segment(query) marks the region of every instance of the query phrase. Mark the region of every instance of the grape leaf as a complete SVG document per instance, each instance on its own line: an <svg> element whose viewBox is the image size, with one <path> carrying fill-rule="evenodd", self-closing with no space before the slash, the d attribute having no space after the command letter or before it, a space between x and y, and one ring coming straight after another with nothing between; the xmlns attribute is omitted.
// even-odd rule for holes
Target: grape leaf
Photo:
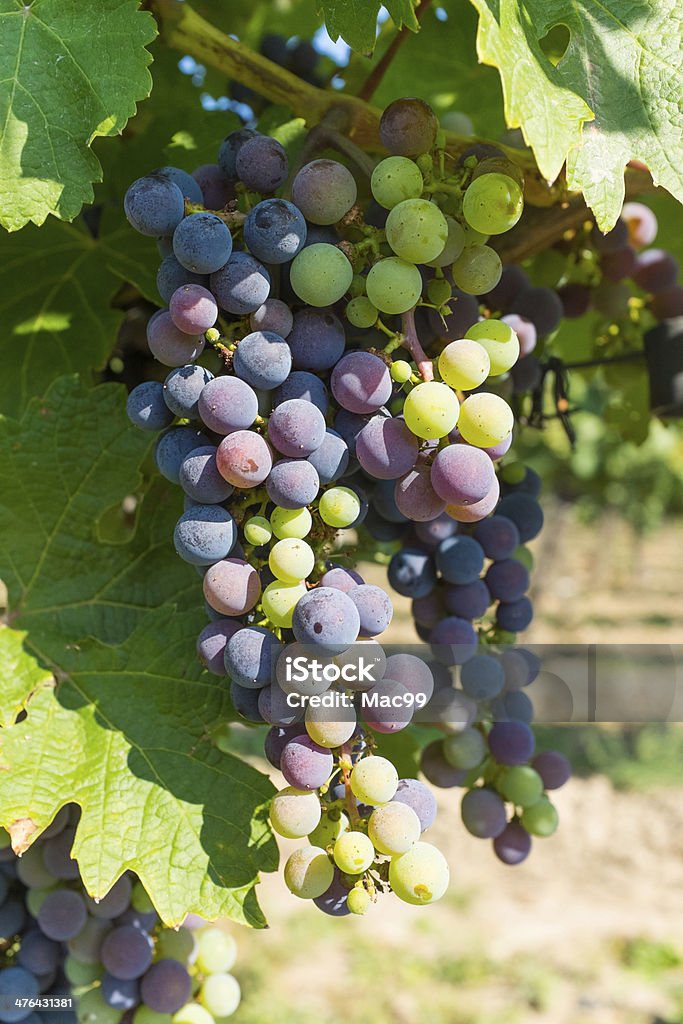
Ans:
<svg viewBox="0 0 683 1024"><path fill-rule="evenodd" d="M136 111L136 103L150 93L151 77L147 68L152 59L145 47L157 33L152 15L139 11L135 0L100 0L95 6L74 0L0 0L2 28L0 35L0 119L4 128L0 145L0 224L13 232L31 221L40 226L51 213L64 220L73 220L83 204L93 199L92 183L101 179L101 168L89 145L94 137L118 135Z"/></svg>
<svg viewBox="0 0 683 1024"><path fill-rule="evenodd" d="M21 423L0 419L0 577L7 583L12 628L0 629L0 721L14 722L19 701L25 705L27 717L0 731L0 819L21 848L46 827L60 807L75 800L82 808L74 849L87 890L100 897L126 868L139 874L164 921L175 925L191 910L207 917L226 916L260 927L264 922L253 891L260 870L275 870L278 856L267 823L267 803L274 789L264 776L238 759L219 751L211 740L213 728L234 717L226 681L202 671L194 655L194 638L203 624L200 581L193 569L175 557L171 543L172 525L180 510L162 490L151 490L141 508L138 527L130 543L102 544L97 525L104 512L140 485L139 467L151 442L126 422L123 387L105 384L89 391L71 377L57 380L42 401L32 400ZM9 679L17 663L26 682L19 694Z"/></svg>
<svg viewBox="0 0 683 1024"><path fill-rule="evenodd" d="M325 20L327 30L333 41L341 36L353 50L363 53L371 53L374 49L376 40L377 18L380 7L379 0L321 0L320 8ZM385 0L384 6L398 29L405 26L415 33L420 29L411 0Z"/></svg>
<svg viewBox="0 0 683 1024"><path fill-rule="evenodd" d="M681 71L681 37L683 10L676 0L656 0L655 4L625 0L589 0L579 5L563 0L471 0L479 13L478 52L482 61L500 69L508 125L521 128L545 177L554 181L566 160L568 187L582 191L602 230L609 230L617 221L624 197L624 168L630 160L639 160L647 165L655 181L683 202L683 75ZM543 52L541 41L558 24L567 27L570 42L556 66Z"/></svg>

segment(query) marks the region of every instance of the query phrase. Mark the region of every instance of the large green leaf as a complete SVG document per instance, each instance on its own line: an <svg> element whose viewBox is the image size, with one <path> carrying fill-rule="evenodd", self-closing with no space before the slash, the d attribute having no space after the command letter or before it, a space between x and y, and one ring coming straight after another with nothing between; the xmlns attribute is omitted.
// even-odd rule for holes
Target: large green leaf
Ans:
<svg viewBox="0 0 683 1024"><path fill-rule="evenodd" d="M554 181L566 160L568 187L582 191L602 230L610 229L616 221L624 198L624 168L631 159L647 164L655 181L683 202L683 10L677 0L654 0L648 3L625 0L587 0L579 5L567 0L472 0L480 15L478 50L480 58L500 70L508 124L522 129L535 154L541 172ZM556 66L545 54L540 42L559 24L569 31L569 44Z"/></svg>
<svg viewBox="0 0 683 1024"><path fill-rule="evenodd" d="M78 0L0 0L0 118L3 128L0 144L0 225L15 231L30 221L40 226L51 213L64 220L73 220L83 204L93 199L92 183L101 179L101 168L90 147L93 137L117 135L135 112L137 102L150 93L151 77L147 68L152 58L145 48L157 32L151 14L139 11L135 0L98 0L94 5Z"/></svg>
<svg viewBox="0 0 683 1024"><path fill-rule="evenodd" d="M124 869L138 873L164 920L177 924L189 910L211 917L226 915L256 926L264 923L253 892L260 870L275 870L278 856L267 825L266 805L273 788L265 777L239 760L219 751L210 740L215 726L233 716L226 682L202 671L194 656L194 638L203 624L200 582L195 572L174 555L170 533L181 502L169 502L165 491L151 491L140 509L139 526L130 543L103 544L97 525L105 512L140 485L139 466L151 443L126 422L123 387L108 384L86 391L73 377L57 380L42 401L32 400L21 423L0 420L0 576L8 585L11 628L0 630L0 721L13 722L22 703L27 717L0 731L0 819L21 847L46 826L60 807L73 800L83 808L74 848L87 889L101 897ZM12 681L16 665L21 667L21 680Z"/></svg>
<svg viewBox="0 0 683 1024"><path fill-rule="evenodd" d="M320 5L329 35L335 40L341 36L353 49L362 53L371 53L375 48L378 15L380 7L380 0L320 0ZM412 31L417 31L419 27L412 0L385 0L384 5L398 30L404 25Z"/></svg>

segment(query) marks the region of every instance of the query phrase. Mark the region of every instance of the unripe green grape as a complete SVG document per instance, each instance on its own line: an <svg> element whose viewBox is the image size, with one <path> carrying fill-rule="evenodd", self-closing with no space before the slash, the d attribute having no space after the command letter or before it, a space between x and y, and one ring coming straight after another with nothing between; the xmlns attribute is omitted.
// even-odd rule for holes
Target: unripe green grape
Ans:
<svg viewBox="0 0 683 1024"><path fill-rule="evenodd" d="M389 257L376 262L367 274L366 287L368 297L380 312L391 314L401 314L412 308L418 301L422 292L422 278L416 266L397 257Z"/></svg>
<svg viewBox="0 0 683 1024"><path fill-rule="evenodd" d="M278 581L274 581L267 586L263 592L262 599L262 606L264 612L272 624L281 628L291 628L294 611L298 602L307 592L305 584L301 583L288 584Z"/></svg>
<svg viewBox="0 0 683 1024"><path fill-rule="evenodd" d="M69 953L64 960L63 969L65 976L72 986L77 987L89 986L103 975L103 968L101 964L88 964L81 961Z"/></svg>
<svg viewBox="0 0 683 1024"><path fill-rule="evenodd" d="M448 236L448 226L445 217L436 204L427 199L409 199L400 203L391 210L387 219L385 228L387 241L397 256L412 263L425 263L436 258L444 249Z"/></svg>
<svg viewBox="0 0 683 1024"><path fill-rule="evenodd" d="M497 376L508 371L518 361L520 349L518 337L510 325L502 321L494 319L487 319L474 324L465 332L465 337L476 341L487 351L490 361L490 376Z"/></svg>
<svg viewBox="0 0 683 1024"><path fill-rule="evenodd" d="M442 378L450 387L464 391L474 390L482 384L488 376L490 371L490 361L488 353L484 347L476 341L465 339L450 342L444 349L439 357L438 364L439 372Z"/></svg>
<svg viewBox="0 0 683 1024"><path fill-rule="evenodd" d="M192 1019L180 1016L183 1012L182 1008L176 1015L173 1015L154 1011L142 1003L135 1011L133 1018L134 1024L170 1024L178 1019L182 1020L183 1024L212 1024L212 1018L207 1021L200 1016ZM210 1017L207 1012L194 1003L187 1006L196 1006L206 1017Z"/></svg>
<svg viewBox="0 0 683 1024"><path fill-rule="evenodd" d="M465 223L462 227L465 235L465 247L477 245L485 245L489 239L490 235L479 232L472 228L469 224Z"/></svg>
<svg viewBox="0 0 683 1024"><path fill-rule="evenodd" d="M534 566L534 558L532 553L528 547L524 545L521 545L516 548L511 557L515 560L520 562L530 573Z"/></svg>
<svg viewBox="0 0 683 1024"><path fill-rule="evenodd" d="M300 251L290 265L290 283L296 295L304 302L315 307L324 307L334 304L349 290L353 277L353 270L350 262L341 250L327 243L314 243Z"/></svg>
<svg viewBox="0 0 683 1024"><path fill-rule="evenodd" d="M524 479L526 475L526 466L520 461L515 460L507 463L502 469L500 474L503 482L512 485L520 484Z"/></svg>
<svg viewBox="0 0 683 1024"><path fill-rule="evenodd" d="M413 434L424 439L435 439L443 437L450 433L457 424L459 415L459 402L453 391L445 383L429 381L419 384L410 391L404 403L404 415L406 424Z"/></svg>
<svg viewBox="0 0 683 1024"><path fill-rule="evenodd" d="M556 831L559 823L559 815L554 805L546 796L542 796L538 801L524 810L521 820L522 825L530 834L540 837L548 837Z"/></svg>
<svg viewBox="0 0 683 1024"><path fill-rule="evenodd" d="M244 525L244 537L247 542L255 546L261 546L268 543L272 539L273 530L269 521L263 516L253 516L248 519Z"/></svg>
<svg viewBox="0 0 683 1024"><path fill-rule="evenodd" d="M368 835L377 851L383 854L393 856L405 853L420 839L421 831L420 821L414 810L406 804L398 802L390 802L373 810L368 822Z"/></svg>
<svg viewBox="0 0 683 1024"><path fill-rule="evenodd" d="M357 762L351 773L350 784L352 792L360 802L373 806L381 805L388 802L394 797L398 784L398 774L393 764L385 758L377 755L370 755Z"/></svg>
<svg viewBox="0 0 683 1024"><path fill-rule="evenodd" d="M315 555L310 545L303 540L296 538L287 538L277 541L270 551L269 556L269 567L278 580L287 583L296 583L305 579L312 573L315 563Z"/></svg>
<svg viewBox="0 0 683 1024"><path fill-rule="evenodd" d="M346 487L333 487L323 493L319 501L319 511L322 519L327 525L337 528L346 528L356 521L361 511L361 503L359 497L354 491Z"/></svg>
<svg viewBox="0 0 683 1024"><path fill-rule="evenodd" d="M306 710L305 721L306 730L310 738L319 745L328 748L340 747L350 739L357 727L357 721L351 709L347 711L349 717L339 721L330 721L330 708L313 707L309 705Z"/></svg>
<svg viewBox="0 0 683 1024"><path fill-rule="evenodd" d="M501 777L497 784L497 788L503 797L516 805L528 807L536 803L543 794L543 782L539 773L529 766L522 765L509 768Z"/></svg>
<svg viewBox="0 0 683 1024"><path fill-rule="evenodd" d="M172 1021L172 1024L214 1024L214 1019L207 1009L195 1002L192 1002L187 1004L174 1014L171 1019L170 1015L156 1015L157 1017L166 1016ZM162 1021L156 1022L146 1018L142 1020L138 1020L138 1016L141 1011L148 1009L142 1005L135 1013L134 1020L134 1024L162 1024Z"/></svg>
<svg viewBox="0 0 683 1024"><path fill-rule="evenodd" d="M434 259L427 264L432 267L444 267L452 263L459 257L465 246L466 242L466 236L462 225L449 215L445 215L448 228L448 236L444 247L440 254Z"/></svg>
<svg viewBox="0 0 683 1024"><path fill-rule="evenodd" d="M369 328L375 324L379 314L377 309L366 295L362 295L354 298L347 304L345 312L347 319L351 325L360 328Z"/></svg>
<svg viewBox="0 0 683 1024"><path fill-rule="evenodd" d="M77 1018L81 1024L119 1024L121 1017L121 1010L113 1008L106 1003L98 986L85 992L78 997Z"/></svg>
<svg viewBox="0 0 683 1024"><path fill-rule="evenodd" d="M297 790L293 787L286 787L274 796L270 808L270 819L272 827L277 834L289 839L302 838L309 835L320 823L321 815L320 802L316 793Z"/></svg>
<svg viewBox="0 0 683 1024"><path fill-rule="evenodd" d="M488 173L474 179L465 192L463 199L463 214L466 220L475 230L490 234L498 234L508 231L518 222L523 210L523 191L515 180L502 173Z"/></svg>
<svg viewBox="0 0 683 1024"><path fill-rule="evenodd" d="M37 918L40 910L49 893L53 891L56 886L43 889L29 889L26 893L26 905L29 912L34 918Z"/></svg>
<svg viewBox="0 0 683 1024"><path fill-rule="evenodd" d="M371 899L367 891L363 887L357 886L350 890L347 899L347 906L351 913L355 915L361 915L365 914L371 903Z"/></svg>
<svg viewBox="0 0 683 1024"><path fill-rule="evenodd" d="M366 834L358 831L350 831L342 834L336 841L333 851L333 859L342 872L349 874L359 874L367 870L375 860L375 850L371 841Z"/></svg>
<svg viewBox="0 0 683 1024"><path fill-rule="evenodd" d="M131 895L131 907L140 913L150 913L154 911L154 906L142 883L138 881L133 887Z"/></svg>
<svg viewBox="0 0 683 1024"><path fill-rule="evenodd" d="M414 161L408 158L399 156L392 156L381 161L374 169L371 179L371 189L374 199L386 209L391 209L403 201L421 196L424 185L424 181L420 169Z"/></svg>
<svg viewBox="0 0 683 1024"><path fill-rule="evenodd" d="M192 931L186 927L177 929L162 929L158 936L155 949L156 959L174 959L184 963L194 962L198 949L197 939Z"/></svg>
<svg viewBox="0 0 683 1024"><path fill-rule="evenodd" d="M463 770L468 770L475 767L481 763L485 756L486 746L483 736L479 730L471 728L466 728L460 732L449 735L443 740L443 753L445 758L453 767Z"/></svg>
<svg viewBox="0 0 683 1024"><path fill-rule="evenodd" d="M319 824L308 836L309 842L313 845L324 849L336 842L340 835L349 828L349 820L345 814L341 813L338 817L334 817L329 813L323 815Z"/></svg>
<svg viewBox="0 0 683 1024"><path fill-rule="evenodd" d="M447 862L439 850L430 844L418 842L406 853L392 859L389 869L389 881L393 890L400 899L412 905L427 905L441 898L447 889L449 881L449 870Z"/></svg>
<svg viewBox="0 0 683 1024"><path fill-rule="evenodd" d="M388 408L392 416L396 417L402 414L404 402L404 398L402 395L398 395L392 399L388 406Z"/></svg>
<svg viewBox="0 0 683 1024"><path fill-rule="evenodd" d="M231 934L216 926L210 925L203 928L196 933L197 949L196 965L202 973L208 974L227 971L234 965L237 955L237 945Z"/></svg>
<svg viewBox="0 0 683 1024"><path fill-rule="evenodd" d="M284 877L286 885L293 894L304 899L314 899L323 894L329 887L333 881L334 873L333 865L324 850L313 846L298 849L292 853L285 864Z"/></svg>
<svg viewBox="0 0 683 1024"><path fill-rule="evenodd" d="M458 427L463 439L468 443L481 448L495 446L508 436L514 425L514 417L511 409L507 403L497 395L483 392L469 395L460 408Z"/></svg>
<svg viewBox="0 0 683 1024"><path fill-rule="evenodd" d="M427 289L427 295L430 302L439 307L447 303L452 296L452 289L450 283L444 278L434 278L429 283Z"/></svg>
<svg viewBox="0 0 683 1024"><path fill-rule="evenodd" d="M391 365L390 369L390 373L393 380L398 383L404 383L411 378L413 371L411 365L405 360L394 360Z"/></svg>
<svg viewBox="0 0 683 1024"><path fill-rule="evenodd" d="M349 289L349 292L352 298L356 298L365 294L365 276L360 274L354 273L351 285Z"/></svg>
<svg viewBox="0 0 683 1024"><path fill-rule="evenodd" d="M273 532L278 539L290 538L292 537L302 539L308 535L312 526L312 517L308 508L295 509L291 510L282 508L278 506L274 510L270 517L270 522Z"/></svg>
<svg viewBox="0 0 683 1024"><path fill-rule="evenodd" d="M502 273L502 263L496 251L487 245L471 245L466 247L452 265L451 272L455 285L467 294L480 295L491 290L499 283Z"/></svg>
<svg viewBox="0 0 683 1024"><path fill-rule="evenodd" d="M241 999L241 992L239 984L231 974L214 974L206 979L202 985L199 996L201 1003L215 1019L221 1019L232 1015L238 1007Z"/></svg>

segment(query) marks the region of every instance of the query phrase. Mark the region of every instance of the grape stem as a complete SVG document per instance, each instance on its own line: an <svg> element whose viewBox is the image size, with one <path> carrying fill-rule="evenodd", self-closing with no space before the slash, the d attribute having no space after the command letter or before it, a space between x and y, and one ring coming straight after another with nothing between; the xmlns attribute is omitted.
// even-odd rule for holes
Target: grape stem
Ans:
<svg viewBox="0 0 683 1024"><path fill-rule="evenodd" d="M360 823L361 819L358 809L356 800L351 789L350 782L350 772L348 767L351 763L351 745L347 742L340 748L340 767L345 790L345 805L351 824L355 827Z"/></svg>
<svg viewBox="0 0 683 1024"><path fill-rule="evenodd" d="M410 352L423 381L434 381L433 364L424 351L418 337L415 322L415 306L402 314L403 344Z"/></svg>
<svg viewBox="0 0 683 1024"><path fill-rule="evenodd" d="M399 50L409 35L414 34L413 30L409 29L404 25L394 38L381 58L366 79L358 94L361 100L370 101L379 87L383 78ZM419 23L433 0L420 0L415 10L415 15Z"/></svg>

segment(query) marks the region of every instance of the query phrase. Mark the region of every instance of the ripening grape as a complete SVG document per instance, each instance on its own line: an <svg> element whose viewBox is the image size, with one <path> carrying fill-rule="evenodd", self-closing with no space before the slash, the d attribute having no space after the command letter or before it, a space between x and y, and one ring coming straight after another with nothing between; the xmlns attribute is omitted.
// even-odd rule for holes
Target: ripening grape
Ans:
<svg viewBox="0 0 683 1024"><path fill-rule="evenodd" d="M334 861L344 874L359 874L367 870L372 864L375 858L375 850L372 842L366 834L358 831L343 832L334 845L333 853Z"/></svg>
<svg viewBox="0 0 683 1024"><path fill-rule="evenodd" d="M464 440L476 447L484 448L496 445L508 436L514 425L514 418L511 408L503 399L496 395L482 392L468 396L462 404L458 421L458 428Z"/></svg>
<svg viewBox="0 0 683 1024"><path fill-rule="evenodd" d="M311 791L301 791L291 787L287 787L276 794L271 803L270 810L270 818L273 829L280 835L290 839L301 838L308 835L319 825L321 817L320 801L316 793Z"/></svg>
<svg viewBox="0 0 683 1024"><path fill-rule="evenodd" d="M241 1001L241 990L238 982L232 975L224 973L215 973L205 979L199 993L199 998L206 1009L211 1015L214 1021L230 1016L235 1012Z"/></svg>
<svg viewBox="0 0 683 1024"><path fill-rule="evenodd" d="M406 424L415 435L424 439L434 439L444 437L452 431L458 421L460 407L457 397L447 385L440 382L431 381L418 384L407 396L403 411Z"/></svg>
<svg viewBox="0 0 683 1024"><path fill-rule="evenodd" d="M514 804L526 807L533 805L543 796L543 781L539 773L529 766L524 765L510 767L497 783L497 787L502 795L508 800Z"/></svg>
<svg viewBox="0 0 683 1024"><path fill-rule="evenodd" d="M397 802L390 802L374 810L368 822L368 835L377 851L386 855L394 856L405 853L420 839L421 831L420 821L414 810L405 803Z"/></svg>
<svg viewBox="0 0 683 1024"><path fill-rule="evenodd" d="M412 308L418 301L422 292L422 278L419 271L415 265L397 257L391 257L377 261L371 268L366 279L367 296L377 309L386 314L401 314Z"/></svg>
<svg viewBox="0 0 683 1024"><path fill-rule="evenodd" d="M311 846L298 849L292 853L285 864L284 875L286 885L294 895L304 899L314 899L322 895L330 886L334 877L334 868L325 851L317 847Z"/></svg>
<svg viewBox="0 0 683 1024"><path fill-rule="evenodd" d="M448 225L443 214L436 204L426 199L408 199L395 206L388 216L385 228L387 241L397 256L407 261L415 263L426 263L437 258L444 249L448 236Z"/></svg>
<svg viewBox="0 0 683 1024"><path fill-rule="evenodd" d="M271 539L273 534L273 529L269 520L262 516L251 516L244 524L243 530L245 539L248 543L258 547L268 543Z"/></svg>
<svg viewBox="0 0 683 1024"><path fill-rule="evenodd" d="M384 146L393 154L410 157L415 157L428 152L434 144L439 126L435 113L426 102L417 97L395 99L384 111L380 120L380 138Z"/></svg>
<svg viewBox="0 0 683 1024"><path fill-rule="evenodd" d="M307 536L312 526L312 519L310 511L306 508L294 509L287 509L276 507L270 517L270 522L273 532L278 539L295 537L301 539Z"/></svg>
<svg viewBox="0 0 683 1024"><path fill-rule="evenodd" d="M321 225L331 225L340 220L355 203L357 192L356 182L350 171L341 163L328 159L318 159L308 163L298 171L292 184L292 200L310 223Z"/></svg>
<svg viewBox="0 0 683 1024"><path fill-rule="evenodd" d="M326 243L314 243L300 251L290 265L290 278L292 289L301 300L311 306L324 307L334 304L349 290L353 277L353 269L347 257L340 249Z"/></svg>
<svg viewBox="0 0 683 1024"><path fill-rule="evenodd" d="M483 245L467 245L453 263L451 271L454 283L460 289L467 294L480 295L493 289L499 283L502 273L502 263L496 251L490 247Z"/></svg>
<svg viewBox="0 0 683 1024"><path fill-rule="evenodd" d="M309 835L309 842L313 845L318 846L325 849L336 842L340 835L350 827L348 817L343 813L337 813L336 817L329 813L323 815L319 825Z"/></svg>
<svg viewBox="0 0 683 1024"><path fill-rule="evenodd" d="M502 320L486 319L475 324L466 331L465 338L474 340L485 349L489 356L490 362L490 376L497 376L508 371L518 361L520 350L519 340L513 328Z"/></svg>
<svg viewBox="0 0 683 1024"><path fill-rule="evenodd" d="M370 895L364 887L354 887L349 893L347 899L347 904L348 908L352 914L359 915L365 914L370 905L371 901Z"/></svg>
<svg viewBox="0 0 683 1024"><path fill-rule="evenodd" d="M406 360L394 360L391 365L390 372L392 380L398 383L406 383L412 377L412 368Z"/></svg>
<svg viewBox="0 0 683 1024"><path fill-rule="evenodd" d="M326 524L339 529L349 527L358 519L361 509L361 502L356 492L347 487L333 487L322 494L319 503L319 510L321 517Z"/></svg>
<svg viewBox="0 0 683 1024"><path fill-rule="evenodd" d="M370 805L375 806L389 802L395 794L398 784L398 774L393 764L385 758L374 754L364 758L355 765L351 774L350 783L352 792L360 802Z"/></svg>
<svg viewBox="0 0 683 1024"><path fill-rule="evenodd" d="M306 710L305 719L306 730L311 739L319 745L328 748L336 748L350 740L356 730L357 724L355 714L352 709L341 709L337 711L332 711L327 708L309 706ZM338 719L344 716L344 720L332 720L334 714Z"/></svg>
<svg viewBox="0 0 683 1024"><path fill-rule="evenodd" d="M374 169L371 179L371 190L374 197L379 204L389 210L405 200L417 198L421 196L424 185L422 173L414 161L405 157L393 156L382 160Z"/></svg>
<svg viewBox="0 0 683 1024"><path fill-rule="evenodd" d="M234 965L237 955L237 946L233 937L222 929L216 926L210 925L203 928L196 933L197 943L197 953L196 962L199 969L204 973L214 973L228 971Z"/></svg>
<svg viewBox="0 0 683 1024"><path fill-rule="evenodd" d="M307 592L304 582L291 584L276 581L267 585L263 592L262 599L263 611L274 626L281 628L291 628L294 611L298 602Z"/></svg>
<svg viewBox="0 0 683 1024"><path fill-rule="evenodd" d="M274 575L280 580L286 583L296 583L307 578L312 573L315 562L315 556L313 550L305 541L295 538L287 538L278 541L271 549L269 556L269 566Z"/></svg>
<svg viewBox="0 0 683 1024"><path fill-rule="evenodd" d="M464 230L460 223L451 217L447 215L446 219L448 231L447 239L445 244L439 255L428 263L429 266L441 268L448 266L458 259L464 248L466 243L466 235Z"/></svg>
<svg viewBox="0 0 683 1024"><path fill-rule="evenodd" d="M443 754L446 759L454 768L468 770L477 766L484 760L486 752L486 746L483 735L477 728L466 728L460 732L447 736L443 743Z"/></svg>
<svg viewBox="0 0 683 1024"><path fill-rule="evenodd" d="M354 298L347 304L345 312L346 318L353 326L360 328L369 328L375 324L379 315L378 310L373 304L367 296L362 295Z"/></svg>
<svg viewBox="0 0 683 1024"><path fill-rule="evenodd" d="M538 801L524 809L521 821L524 828L534 836L545 837L552 835L557 829L559 822L558 812L547 796L542 796Z"/></svg>
<svg viewBox="0 0 683 1024"><path fill-rule="evenodd" d="M474 180L467 189L463 198L463 214L468 224L477 231L488 235L504 233L512 228L520 218L523 210L523 195L522 190L515 180L502 173L491 173L482 175Z"/></svg>
<svg viewBox="0 0 683 1024"><path fill-rule="evenodd" d="M447 345L439 357L438 366L441 377L450 387L460 390L467 391L473 390L481 385L486 379L491 371L490 357L486 348L477 342L466 338L454 341Z"/></svg>
<svg viewBox="0 0 683 1024"><path fill-rule="evenodd" d="M439 850L430 844L418 842L405 853L392 859L389 868L389 880L393 890L400 899L412 905L427 905L441 898L447 889L449 881L449 870L447 862Z"/></svg>

